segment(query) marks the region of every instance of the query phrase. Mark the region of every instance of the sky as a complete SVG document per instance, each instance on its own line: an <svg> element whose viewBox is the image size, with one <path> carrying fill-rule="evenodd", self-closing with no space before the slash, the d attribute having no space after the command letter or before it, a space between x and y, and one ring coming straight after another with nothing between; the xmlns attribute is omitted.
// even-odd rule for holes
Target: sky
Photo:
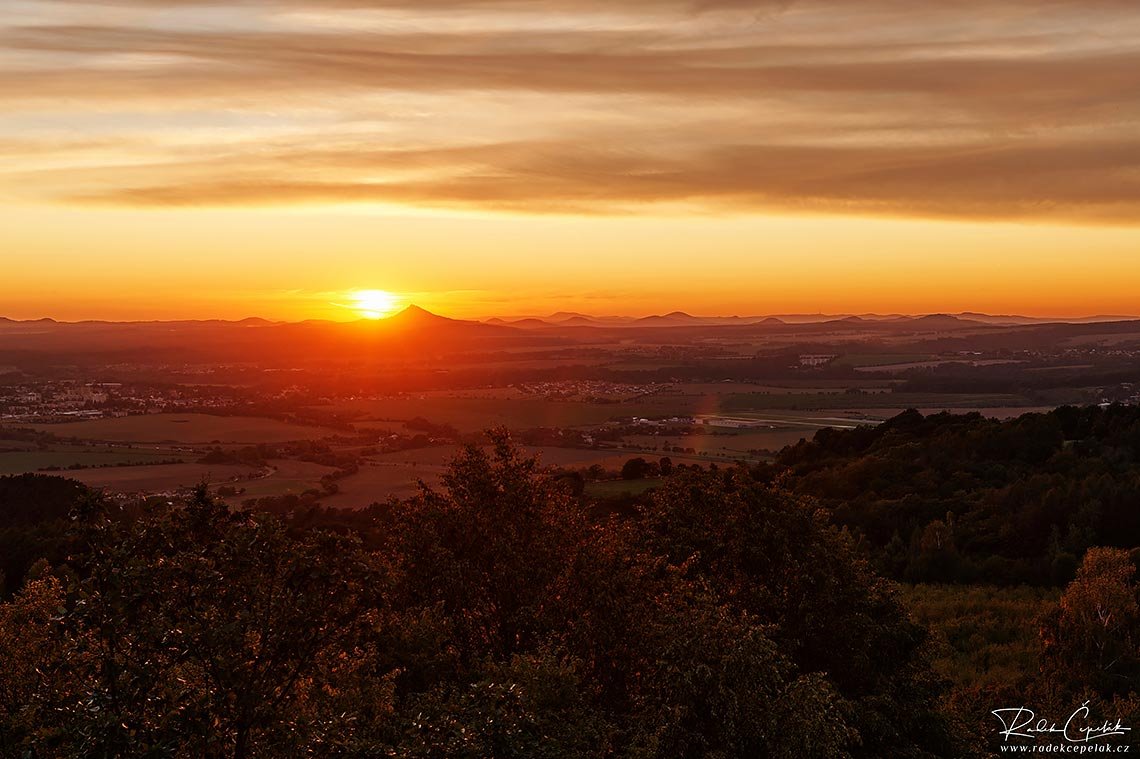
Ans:
<svg viewBox="0 0 1140 759"><path fill-rule="evenodd" d="M357 290L388 290L395 300L466 318L573 311L635 315L681 310L699 314L991 312L1049 316L1140 314L1140 7L1132 0L478 0L4 0L0 28L0 316L61 319L358 318Z"/></svg>

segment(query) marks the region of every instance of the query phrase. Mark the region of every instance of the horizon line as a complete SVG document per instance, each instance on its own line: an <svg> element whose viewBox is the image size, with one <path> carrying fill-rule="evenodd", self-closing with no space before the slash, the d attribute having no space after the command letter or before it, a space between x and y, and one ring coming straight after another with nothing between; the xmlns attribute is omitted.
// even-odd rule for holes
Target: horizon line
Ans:
<svg viewBox="0 0 1140 759"><path fill-rule="evenodd" d="M47 316L21 319L0 315L0 322L30 324L45 322L64 325L99 324L119 324L124 325L198 323L216 322L230 324L240 324L244 322L262 322L272 325L286 325L311 323L350 324L388 321L410 311L419 311L443 318L476 323L503 322L508 324L521 321L541 321L556 327L568 320L583 318L599 322L601 326L617 323L631 323L648 319L683 318L698 320L730 320L799 319L805 324L856 318L872 320L911 319L941 316L953 317L969 321L971 316L992 319L1018 319L1046 323L1105 322L1140 320L1140 315L1099 313L1068 316L1038 316L1015 313L994 313L972 310L957 311L905 312L784 312L742 314L693 314L678 309L641 315L631 314L594 314L582 311L559 311L543 315L536 314L487 315L471 318L453 317L442 311L435 311L410 303L405 307L379 318L362 317L339 319L328 318L278 319L253 315L237 318L206 317L144 318L125 319L99 318L64 319Z"/></svg>

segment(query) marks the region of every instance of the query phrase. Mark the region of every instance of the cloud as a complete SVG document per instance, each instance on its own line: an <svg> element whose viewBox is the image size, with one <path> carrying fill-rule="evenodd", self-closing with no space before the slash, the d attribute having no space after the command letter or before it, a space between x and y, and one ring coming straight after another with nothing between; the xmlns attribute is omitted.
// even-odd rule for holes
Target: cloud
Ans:
<svg viewBox="0 0 1140 759"><path fill-rule="evenodd" d="M1140 51L1131 41L1140 27L1132 0L960 0L923 10L901 0L808 0L760 3L738 0L626 2L491 0L480 2L369 0L219 3L178 0L78 2L38 0L29 21L0 32L0 108L40 116L29 126L0 131L0 146L31 145L19 167L0 174L12 194L74 202L153 206L378 202L532 212L637 213L662 203L731 213L778 210L936 217L1056 219L1132 224L1138 210ZM242 113L260 125L245 135L201 126L202 113ZM111 119L95 149L65 126L95 113ZM177 115L164 127L138 128L137 113L149 109ZM89 23L96 6L115 11L100 24ZM700 20L685 24L676 14L699 14ZM265 136L266 122L288 136ZM182 13L177 24L156 8Z"/></svg>
<svg viewBox="0 0 1140 759"><path fill-rule="evenodd" d="M273 165L285 160L280 155L232 165L227 175L184 182L118 187L73 197L76 202L154 206L299 204L317 202L375 202L552 213L640 213L662 203L689 204L738 212L773 210L983 219L1048 217L1079 222L1133 223L1140 211L1140 139L1085 143L1003 141L980 147L951 146L898 148L738 145L717 147L679 156L632 149L629 138L609 147L540 143L502 144L434 152L413 151L299 156L288 172L273 172ZM392 181L371 178L421 165L431 166L431 174ZM317 178L351 164L358 176L331 180Z"/></svg>

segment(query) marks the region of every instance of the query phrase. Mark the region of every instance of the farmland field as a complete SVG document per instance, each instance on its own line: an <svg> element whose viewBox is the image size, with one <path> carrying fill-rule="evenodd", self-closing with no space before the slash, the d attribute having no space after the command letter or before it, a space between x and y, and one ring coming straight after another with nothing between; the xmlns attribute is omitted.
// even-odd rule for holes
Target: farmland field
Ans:
<svg viewBox="0 0 1140 759"><path fill-rule="evenodd" d="M924 415L943 413L961 414L978 413L988 418L1005 419L1013 418L1031 413L1046 413L1054 410L1055 406L959 406L953 405L939 406L931 404L916 407ZM907 409L903 407L875 409L872 413L877 417L884 420L903 412Z"/></svg>
<svg viewBox="0 0 1140 759"><path fill-rule="evenodd" d="M218 416L202 414L153 414L58 424L32 425L34 429L63 437L73 437L86 440L145 442L174 442L191 444L224 443L246 444L255 443L272 443L306 439L321 439L338 433L333 429L291 424L272 419L232 416Z"/></svg>
<svg viewBox="0 0 1140 759"><path fill-rule="evenodd" d="M113 492L130 493L146 493L172 490L194 486L204 481L214 485L243 479L256 474L256 470L245 466L231 465L173 464L131 467L120 467L101 469L91 469L61 473L66 477L77 480L92 487L103 488Z"/></svg>
<svg viewBox="0 0 1140 759"><path fill-rule="evenodd" d="M338 480L339 493L320 499L323 505L344 508L360 508L391 497L406 497L418 491L417 481L421 479L429 485L436 485L447 466L457 453L456 447L449 445L403 451L370 457L362 464L358 473ZM675 463L708 463L705 459L682 455L649 452L603 449L595 450L524 446L527 455L539 455L542 465L584 469L596 463L615 472L630 458L640 456L653 461L663 455L669 455Z"/></svg>
<svg viewBox="0 0 1140 759"><path fill-rule="evenodd" d="M638 495L650 489L661 485L662 480L658 478L649 478L636 480L612 480L588 483L585 491L586 495L596 498L611 498L626 495Z"/></svg>
<svg viewBox="0 0 1140 759"><path fill-rule="evenodd" d="M640 435L627 437L626 441L634 445L655 447L659 449L667 447L692 448L700 458L712 456L735 458L747 457L749 450L765 449L777 451L788 445L792 445L805 438L810 439L818 427L777 428L771 429L757 429L735 430L714 435L664 436ZM659 455L668 455L677 461L685 457L662 450Z"/></svg>
<svg viewBox="0 0 1140 759"><path fill-rule="evenodd" d="M621 418L638 417L655 418L709 414L746 409L812 410L893 407L906 402L908 397L886 392L883 383L870 383L862 396L845 394L840 387L795 388L727 383L723 385L682 385L653 394L615 403L593 403L582 401L558 401L539 398L429 396L349 401L316 408L354 415L354 425L361 429L399 429L405 421L420 417L438 424L447 423L462 432L473 432L497 426L519 429L541 427L590 427ZM991 405L1013 405L1021 396L975 396L980 400L992 400ZM952 401L958 396L931 396ZM756 392L741 393L746 388Z"/></svg>
<svg viewBox="0 0 1140 759"><path fill-rule="evenodd" d="M1031 406L1030 401L1023 396L1014 394L953 394L915 393L869 393L839 395L829 394L776 396L760 394L736 394L728 396L723 401L722 410L729 412L774 409L798 409L811 410L834 409L955 408L969 408Z"/></svg>
<svg viewBox="0 0 1140 759"><path fill-rule="evenodd" d="M873 353L865 354L852 353L839 356L834 362L836 365L856 367L867 367L898 364L923 362L935 358L927 354L907 354Z"/></svg>
<svg viewBox="0 0 1140 759"><path fill-rule="evenodd" d="M72 465L86 467L107 467L131 464L140 464L173 459L186 460L186 453L163 449L133 449L75 446L58 446L50 450L0 451L0 475L39 471L52 467L65 470Z"/></svg>
<svg viewBox="0 0 1140 759"><path fill-rule="evenodd" d="M298 495L309 489L319 488L321 477L336 471L334 468L310 462L287 459L276 459L266 462L272 471L266 476L239 483L234 486L244 490L240 494L229 498L229 502L239 504L246 499L288 495Z"/></svg>
<svg viewBox="0 0 1140 759"><path fill-rule="evenodd" d="M323 506L338 508L362 508L376 502L382 502L391 497L405 498L418 491L417 480L422 479L430 485L436 485L444 468L442 464L426 465L411 464L405 465L397 462L362 464L359 472L338 481L339 493L320 499Z"/></svg>
<svg viewBox="0 0 1140 759"><path fill-rule="evenodd" d="M688 383L675 386L671 391L679 395L723 395L747 393L757 393L773 395L798 395L839 394L852 387L869 392L874 391L887 392L893 383L889 380L871 379L867 380L817 380L811 384L789 382L780 385L733 382L711 383Z"/></svg>
<svg viewBox="0 0 1140 759"><path fill-rule="evenodd" d="M397 426L404 421L420 417L436 423L450 424L462 432L472 432L498 426L506 426L514 429L540 427L576 427L598 425L617 417L639 414L670 413L658 410L643 400L635 403L605 404L551 401L529 397L523 399L495 398L418 397L414 398L398 398L370 401L353 401L336 404L335 410L359 413L356 427L364 429Z"/></svg>

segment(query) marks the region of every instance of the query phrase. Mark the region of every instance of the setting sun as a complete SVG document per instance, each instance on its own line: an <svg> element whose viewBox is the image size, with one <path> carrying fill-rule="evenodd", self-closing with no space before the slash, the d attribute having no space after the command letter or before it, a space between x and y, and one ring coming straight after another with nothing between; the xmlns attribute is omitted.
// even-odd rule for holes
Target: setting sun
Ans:
<svg viewBox="0 0 1140 759"><path fill-rule="evenodd" d="M386 290L358 290L351 294L355 309L362 317L370 319L381 319L394 311L398 303L397 297Z"/></svg>

